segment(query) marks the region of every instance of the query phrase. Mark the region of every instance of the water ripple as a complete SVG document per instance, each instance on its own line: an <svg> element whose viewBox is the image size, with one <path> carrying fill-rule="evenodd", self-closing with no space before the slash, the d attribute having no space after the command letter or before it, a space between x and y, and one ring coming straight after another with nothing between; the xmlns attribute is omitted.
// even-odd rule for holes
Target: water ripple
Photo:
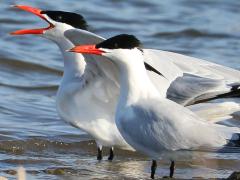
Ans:
<svg viewBox="0 0 240 180"><path fill-rule="evenodd" d="M55 106L55 96L62 74L63 63L61 55L57 47L51 42L37 36L10 36L9 32L23 28L44 27L45 23L37 17L9 6L19 2L15 0L1 1L0 33L1 37L0 42L1 46L0 53L0 164L0 175L11 179L15 179L16 169L19 165L23 165L32 179L57 179L61 178L70 179L145 179L149 177L149 170L150 162L142 155L116 149L116 159L111 163L106 161L109 150L104 148L104 161L100 162L96 161L96 146L89 136L65 123L58 117ZM223 0L216 1L202 0L183 0L161 1L157 0L141 1L132 1L128 0L122 1L114 0L68 1L64 0L52 1L37 0L33 1L22 0L21 3L42 9L72 11L82 14L88 22L92 30L102 36L107 37L121 33L135 34L143 43L145 47L175 51L188 55L205 59L221 64L239 69L240 39L240 32L239 15L240 1L232 0L227 1ZM232 171L240 169L239 155L231 154L222 156L218 154L207 154L206 159L202 157L186 162L178 162L176 173L176 177L188 179L192 177L219 178L227 177ZM160 161L160 167L157 172L158 176L168 175L169 163Z"/></svg>
<svg viewBox="0 0 240 180"><path fill-rule="evenodd" d="M162 32L156 33L152 36L154 37L173 38L214 38L219 39L232 38L236 38L236 36L222 33L213 33L202 31L200 31L196 29L184 29L184 30L173 32Z"/></svg>

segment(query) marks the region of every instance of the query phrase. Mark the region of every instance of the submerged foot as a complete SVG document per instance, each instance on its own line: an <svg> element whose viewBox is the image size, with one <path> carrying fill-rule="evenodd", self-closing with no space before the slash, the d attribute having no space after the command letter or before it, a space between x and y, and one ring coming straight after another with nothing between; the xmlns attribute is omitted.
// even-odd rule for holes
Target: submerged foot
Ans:
<svg viewBox="0 0 240 180"><path fill-rule="evenodd" d="M97 152L98 150L97 155L97 160L100 160L98 161L102 160L103 156L102 155L102 148L99 148L98 146Z"/></svg>
<svg viewBox="0 0 240 180"><path fill-rule="evenodd" d="M173 161L171 161L170 169L170 173L169 177L172 178L174 174L175 166L175 162Z"/></svg>
<svg viewBox="0 0 240 180"><path fill-rule="evenodd" d="M112 161L114 157L113 146L112 148L111 146L109 155L108 160L111 161Z"/></svg>
<svg viewBox="0 0 240 180"><path fill-rule="evenodd" d="M157 166L157 161L156 160L152 160L151 173L151 179L154 179L155 173Z"/></svg>

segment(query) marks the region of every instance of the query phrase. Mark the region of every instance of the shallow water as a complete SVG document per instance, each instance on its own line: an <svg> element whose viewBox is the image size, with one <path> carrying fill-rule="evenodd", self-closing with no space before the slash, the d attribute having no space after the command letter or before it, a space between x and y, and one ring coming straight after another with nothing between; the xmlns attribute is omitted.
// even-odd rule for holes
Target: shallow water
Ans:
<svg viewBox="0 0 240 180"><path fill-rule="evenodd" d="M94 144L89 136L65 123L58 117L55 108L55 96L62 73L63 65L61 56L56 46L48 40L33 36L12 37L8 33L17 29L25 28L40 27L45 25L42 21L30 14L9 7L16 4L17 0L2 0L0 8L1 12L0 19L0 98L0 175L11 179L15 177L15 171L18 166L22 165L27 169L28 179L130 179L148 179L150 163L147 158L139 154L116 150L116 159L112 162L105 161L101 162L96 161ZM240 1L232 0L204 0L200 1L194 0L155 0L141 1L131 0L119 1L113 0L69 1L65 0L51 1L36 0L32 1L22 0L21 4L31 5L43 9L72 11L82 14L88 22L92 31L105 37L109 37L121 33L135 34L143 43L145 47L174 51L188 55L201 58L235 68L240 70L239 58L240 50ZM226 177L233 171L240 169L240 154L208 154L204 153L190 161L177 163L176 177L188 179L194 177L202 177L206 178L215 177L221 178ZM158 177L168 175L168 162L161 162L157 171Z"/></svg>

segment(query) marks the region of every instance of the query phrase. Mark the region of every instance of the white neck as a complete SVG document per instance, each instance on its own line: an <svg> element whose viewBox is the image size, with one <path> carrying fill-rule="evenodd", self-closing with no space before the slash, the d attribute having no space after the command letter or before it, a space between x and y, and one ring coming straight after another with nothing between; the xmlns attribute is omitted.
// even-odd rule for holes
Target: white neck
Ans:
<svg viewBox="0 0 240 180"><path fill-rule="evenodd" d="M143 55L138 55L140 56L130 56L127 58L135 58L128 61L127 60L124 62L120 62L118 65L120 73L120 95L118 103L118 109L120 109L124 107L135 103L142 99L155 98L153 97L159 96L159 93L155 87L152 83L147 74L147 72L144 66L143 60Z"/></svg>
<svg viewBox="0 0 240 180"><path fill-rule="evenodd" d="M85 69L86 63L82 54L68 52L65 50L68 50L74 47L74 46L70 41L65 38L63 39L58 41L57 44L59 47L61 51L64 58L64 72L63 81L66 80L72 79L76 77L79 77L83 75Z"/></svg>
<svg viewBox="0 0 240 180"><path fill-rule="evenodd" d="M85 59L83 55L78 53L66 52L66 50L68 50L74 47L74 45L71 41L78 44L95 44L102 41L104 39L94 34L84 30L78 29L76 29L71 26L64 23L60 23L54 22L52 23L55 24L55 28L49 30L45 32L43 37L44 37L55 42L59 47L61 51L64 58L64 74L62 82L63 83L71 81L71 79L75 79L80 77L84 74L86 73L86 69L87 67L87 72L91 71L95 68L96 64L95 62L85 61ZM52 20L47 17L46 18L51 22L51 21Z"/></svg>

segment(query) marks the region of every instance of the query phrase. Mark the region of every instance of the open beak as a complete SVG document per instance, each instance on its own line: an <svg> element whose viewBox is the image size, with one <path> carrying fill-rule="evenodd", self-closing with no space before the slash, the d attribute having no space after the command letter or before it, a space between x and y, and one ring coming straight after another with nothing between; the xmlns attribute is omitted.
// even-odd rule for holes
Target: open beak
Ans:
<svg viewBox="0 0 240 180"><path fill-rule="evenodd" d="M73 48L67 51L72 52L73 52L85 54L90 54L101 55L103 55L101 54L106 52L95 47L97 46L94 45L79 45L81 46L76 46Z"/></svg>
<svg viewBox="0 0 240 180"><path fill-rule="evenodd" d="M14 7L18 8L25 11L29 12L37 16L46 21L49 25L49 26L45 28L35 29L26 29L20 30L13 32L9 33L12 35L17 35L34 34L41 34L45 33L43 32L52 28L54 28L54 25L51 23L43 16L42 11L42 10L28 6L22 5L15 5Z"/></svg>

